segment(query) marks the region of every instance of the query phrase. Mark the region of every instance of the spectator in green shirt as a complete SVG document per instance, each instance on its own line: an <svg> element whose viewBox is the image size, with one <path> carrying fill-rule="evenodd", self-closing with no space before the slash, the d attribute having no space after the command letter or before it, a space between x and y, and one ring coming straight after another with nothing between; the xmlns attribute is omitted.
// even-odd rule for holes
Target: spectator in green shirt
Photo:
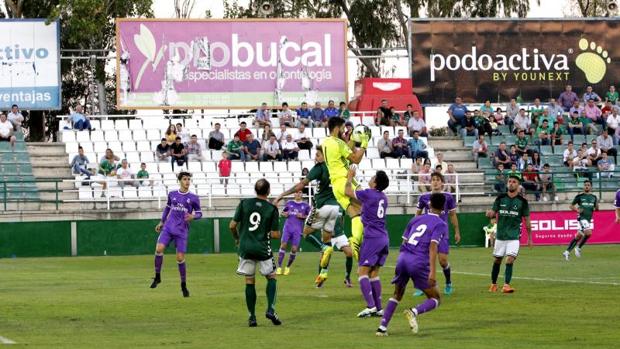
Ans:
<svg viewBox="0 0 620 349"><path fill-rule="evenodd" d="M146 180L150 178L149 172L146 169L146 163L142 162L141 164L140 171L139 170L136 176L140 183L140 185L148 185L153 186L153 181L151 180Z"/></svg>
<svg viewBox="0 0 620 349"><path fill-rule="evenodd" d="M551 144L551 140L550 135L553 130L554 129L549 126L548 120L544 119L546 120L543 120L542 124L537 127L535 133L535 138L537 138L537 140L538 144L543 145L549 145Z"/></svg>
<svg viewBox="0 0 620 349"><path fill-rule="evenodd" d="M562 145L563 139L562 141L562 136L564 132L560 125L557 121L553 123L553 128L551 132L551 139L552 145Z"/></svg>
<svg viewBox="0 0 620 349"><path fill-rule="evenodd" d="M506 175L504 169L504 165L500 162L497 167L497 171L495 177L495 181L494 188L498 193L502 193L506 192Z"/></svg>
<svg viewBox="0 0 620 349"><path fill-rule="evenodd" d="M227 152L229 155L229 159L232 160L239 160L246 161L246 158L244 150L243 143L241 142L238 134L235 134L233 140L230 141L227 146Z"/></svg>
<svg viewBox="0 0 620 349"><path fill-rule="evenodd" d="M615 86L611 85L608 92L606 92L605 99L606 102L609 101L613 104L615 105L620 97L618 92L616 91Z"/></svg>
<svg viewBox="0 0 620 349"><path fill-rule="evenodd" d="M349 111L345 102L341 101L339 104L339 117L344 118L342 119L348 120L350 116L350 111Z"/></svg>

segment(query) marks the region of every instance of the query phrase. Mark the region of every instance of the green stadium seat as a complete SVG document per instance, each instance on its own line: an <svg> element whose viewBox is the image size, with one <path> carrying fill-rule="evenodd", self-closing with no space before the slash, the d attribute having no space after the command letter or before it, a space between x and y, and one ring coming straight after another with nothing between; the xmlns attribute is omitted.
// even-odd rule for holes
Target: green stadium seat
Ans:
<svg viewBox="0 0 620 349"><path fill-rule="evenodd" d="M548 145L541 145L540 148L540 152L544 155L549 155L553 154L553 150L552 146Z"/></svg>
<svg viewBox="0 0 620 349"><path fill-rule="evenodd" d="M476 137L474 136L465 136L464 139L464 146L470 148L468 147L472 147L473 143L476 139Z"/></svg>

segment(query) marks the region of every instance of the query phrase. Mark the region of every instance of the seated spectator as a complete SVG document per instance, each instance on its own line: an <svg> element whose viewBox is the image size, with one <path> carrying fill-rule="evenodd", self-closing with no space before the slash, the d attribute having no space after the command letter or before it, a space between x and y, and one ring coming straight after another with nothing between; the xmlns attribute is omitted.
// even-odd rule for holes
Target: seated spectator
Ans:
<svg viewBox="0 0 620 349"><path fill-rule="evenodd" d="M184 129L182 124L181 123L177 123L176 126L176 132L179 137L181 137L181 140L183 144L185 144L189 143L190 139L190 137L189 132L185 129Z"/></svg>
<svg viewBox="0 0 620 349"><path fill-rule="evenodd" d="M498 107L493 115L494 118L498 125L505 125L507 120L506 119L504 116L504 114L501 108ZM512 121L511 119L510 122Z"/></svg>
<svg viewBox="0 0 620 349"><path fill-rule="evenodd" d="M456 97L455 102L449 108L447 112L449 116L448 125L449 128L455 135L458 134L458 128L462 126L465 116L468 112L467 108L462 102L461 97Z"/></svg>
<svg viewBox="0 0 620 349"><path fill-rule="evenodd" d="M310 109L309 110L306 102L302 102L300 108L296 110L297 118L297 124L298 128L301 125L308 126L312 127L312 119L311 117L312 113Z"/></svg>
<svg viewBox="0 0 620 349"><path fill-rule="evenodd" d="M299 150L300 149L297 144L293 139L292 135L288 134L285 141L281 144L282 154L282 158L285 160L297 160L298 156Z"/></svg>
<svg viewBox="0 0 620 349"><path fill-rule="evenodd" d="M114 155L112 149L106 149L105 156L101 160L99 164L99 168L98 173L100 176L100 178L116 178L116 170L118 169L118 165L119 157ZM104 192L107 188L107 181L105 179L102 183L103 187ZM106 195L102 192L102 196Z"/></svg>
<svg viewBox="0 0 620 349"><path fill-rule="evenodd" d="M538 175L537 171L533 168L532 164L529 164L526 169L523 173L523 179L522 186L528 191L533 191L535 194L536 201L540 201L540 189Z"/></svg>
<svg viewBox="0 0 620 349"><path fill-rule="evenodd" d="M528 166L533 165L533 164L527 153L525 153L518 159L517 164L517 169L522 172L526 170Z"/></svg>
<svg viewBox="0 0 620 349"><path fill-rule="evenodd" d="M221 127L220 123L216 123L214 126L214 130L209 133L208 138L208 148L214 150L221 150L225 143L225 141L224 134L220 131L220 127Z"/></svg>
<svg viewBox="0 0 620 349"><path fill-rule="evenodd" d="M271 126L269 125L265 125L263 128L263 132L260 138L260 142L262 143L267 142L270 138L271 136L275 136L275 133L271 130ZM285 129L286 131L286 125L282 124L281 123L280 127Z"/></svg>
<svg viewBox="0 0 620 349"><path fill-rule="evenodd" d="M584 126L581 120L577 111L573 111L571 115L568 125L568 132L571 138L571 140L574 140L574 134L585 134L585 131Z"/></svg>
<svg viewBox="0 0 620 349"><path fill-rule="evenodd" d="M590 178L591 176L588 170L589 162L587 153L581 147L577 152L577 156L572 160L573 164L572 168L574 172L581 173L585 174L586 177Z"/></svg>
<svg viewBox="0 0 620 349"><path fill-rule="evenodd" d="M89 119L88 116L83 113L83 109L82 105L77 104L75 110L70 116L73 123L73 128L78 130L81 131L85 129L87 129L91 131L94 130L92 127Z"/></svg>
<svg viewBox="0 0 620 349"><path fill-rule="evenodd" d="M136 177L134 172L130 168L128 163L126 159L123 159L120 168L116 171L119 186L123 189L126 185L133 186L137 188L139 187L139 182L135 179Z"/></svg>
<svg viewBox="0 0 620 349"><path fill-rule="evenodd" d="M246 142L245 141L243 145L244 145L244 149L246 157L246 160L250 161L252 160L256 161L260 161L260 157L261 143L254 139L254 138L253 134L248 134Z"/></svg>
<svg viewBox="0 0 620 349"><path fill-rule="evenodd" d="M559 104L563 109L563 111L567 111L574 102L578 100L576 93L572 91L572 87L571 85L567 85L564 90L559 96L557 101Z"/></svg>
<svg viewBox="0 0 620 349"><path fill-rule="evenodd" d="M461 135L462 137L471 136L478 137L478 129L476 128L475 119L474 119L472 114L471 113L467 113L465 118L463 121L463 127L461 130Z"/></svg>
<svg viewBox="0 0 620 349"><path fill-rule="evenodd" d="M617 150L614 146L614 143L612 137L608 135L608 130L604 128L601 135L599 135L596 139L598 146L601 150L603 152L610 156L614 156L614 162L617 163Z"/></svg>
<svg viewBox="0 0 620 349"><path fill-rule="evenodd" d="M450 192L452 193L456 192L456 180L457 174L455 170L455 168L453 164L449 164L444 176L445 182L444 189L446 192Z"/></svg>
<svg viewBox="0 0 620 349"><path fill-rule="evenodd" d="M337 115L345 120L348 120L350 117L350 111L349 111L346 103L342 101L339 104L339 115Z"/></svg>
<svg viewBox="0 0 620 349"><path fill-rule="evenodd" d="M277 143L280 144L287 139L285 138L290 134L287 129L285 125L280 125L280 126L279 130L276 130L275 135ZM269 139L268 137L267 141Z"/></svg>
<svg viewBox="0 0 620 349"><path fill-rule="evenodd" d="M157 145L155 152L156 158L160 161L166 161L170 160L170 145L168 145L166 138L161 138L161 143Z"/></svg>
<svg viewBox="0 0 620 349"><path fill-rule="evenodd" d="M531 120L529 116L525 113L525 109L521 108L518 113L518 114L514 119L514 133L518 134L519 131L522 130L526 133L528 133L531 125Z"/></svg>
<svg viewBox="0 0 620 349"><path fill-rule="evenodd" d="M435 165L440 164L442 167L442 174L446 175L445 174L445 170L446 171L448 167L448 163L444 161L444 157L443 153L438 151L438 152L435 153L436 158L434 163Z"/></svg>
<svg viewBox="0 0 620 349"><path fill-rule="evenodd" d="M589 100L592 100L597 103L603 102L599 95L595 92L593 90L592 86L587 86L586 88L586 92L584 93L583 98L584 103L588 103Z"/></svg>
<svg viewBox="0 0 620 349"><path fill-rule="evenodd" d="M515 176L519 178L522 178L522 172L517 169L517 165L516 163L512 163L510 166L510 170L507 172L506 173L506 177Z"/></svg>
<svg viewBox="0 0 620 349"><path fill-rule="evenodd" d="M590 129L592 134L596 134L598 131L595 124L601 124L603 130L606 126L606 120L602 117L602 113L598 106L595 103L594 99L590 99L587 104L584 108L584 113L587 119L586 122L589 125L585 125L586 129Z"/></svg>
<svg viewBox="0 0 620 349"><path fill-rule="evenodd" d="M276 141L276 137L275 136L271 136L269 140L270 141L265 142L263 146L263 161L266 161L281 160L280 149L280 144Z"/></svg>
<svg viewBox="0 0 620 349"><path fill-rule="evenodd" d="M240 129L234 134L239 136L239 140L242 142L246 142L248 136L252 134L252 133L248 128L247 130L247 126L246 122L241 122L240 125Z"/></svg>
<svg viewBox="0 0 620 349"><path fill-rule="evenodd" d="M175 143L176 141L177 134L175 125L170 124L165 133L165 138L168 145L171 145Z"/></svg>
<svg viewBox="0 0 620 349"><path fill-rule="evenodd" d="M542 170L541 164L541 160L540 155L538 152L534 152L532 153L531 162L535 170L540 171Z"/></svg>
<svg viewBox="0 0 620 349"><path fill-rule="evenodd" d="M0 142L9 142L14 150L16 139L14 135L14 129L12 123L7 120L7 116L3 113L0 113Z"/></svg>
<svg viewBox="0 0 620 349"><path fill-rule="evenodd" d="M441 174L442 170L443 170L441 165L436 165L435 168L434 172L437 173Z"/></svg>
<svg viewBox="0 0 620 349"><path fill-rule="evenodd" d="M140 171L138 171L137 176L136 176L139 181L139 184L143 186L153 186L153 180L150 180L150 175L147 169L146 163L142 162L140 166Z"/></svg>
<svg viewBox="0 0 620 349"><path fill-rule="evenodd" d="M78 146L78 154L72 159L71 164L72 173L78 175L82 175L86 176L86 179L89 180L91 176L96 174L89 169L88 170L89 159L84 155L84 151L82 146Z"/></svg>
<svg viewBox="0 0 620 349"><path fill-rule="evenodd" d="M425 193L431 191L431 166L429 163L425 163L422 167L418 174L418 188L420 192Z"/></svg>
<svg viewBox="0 0 620 349"><path fill-rule="evenodd" d="M602 115L605 117L605 120L609 114L611 114L612 110L618 108L611 103L613 102L607 101L601 110Z"/></svg>
<svg viewBox="0 0 620 349"><path fill-rule="evenodd" d="M572 170L573 164L573 159L578 156L577 155L577 151L574 149L572 140L571 142L570 140L568 143L567 149L564 150L563 155L563 164L568 167Z"/></svg>
<svg viewBox="0 0 620 349"><path fill-rule="evenodd" d="M239 160L246 161L246 155L245 151L244 144L240 139L239 135L235 134L233 139L228 143L226 151L230 160Z"/></svg>
<svg viewBox="0 0 620 349"><path fill-rule="evenodd" d="M199 142L198 141L197 135L192 135L188 144L187 145L187 157L188 161L201 161L205 160L203 158L201 146Z"/></svg>
<svg viewBox="0 0 620 349"><path fill-rule="evenodd" d="M347 121L346 123L345 121L345 130L342 135L342 139L347 143L349 142L353 131L353 124L351 121Z"/></svg>
<svg viewBox="0 0 620 349"><path fill-rule="evenodd" d="M403 124L403 119L402 119L400 114L398 114L395 108L396 107L391 106L390 109L391 117L390 122L390 126L406 126L406 123L405 125L401 125Z"/></svg>
<svg viewBox="0 0 620 349"><path fill-rule="evenodd" d="M408 126L409 136L413 136L414 131L418 131L419 135L423 137L428 137L427 130L427 128L425 122L420 116L418 112L419 111L412 111L412 116L408 121L407 128Z"/></svg>
<svg viewBox="0 0 620 349"><path fill-rule="evenodd" d="M17 104L13 104L11 110L8 114L7 118L9 122L13 125L15 132L17 132L21 131L22 124L24 121L24 117L19 108Z"/></svg>
<svg viewBox="0 0 620 349"><path fill-rule="evenodd" d="M611 85L605 95L605 101L609 101L613 104L615 105L617 102L620 96L618 92L616 91L615 86Z"/></svg>
<svg viewBox="0 0 620 349"><path fill-rule="evenodd" d="M222 153L222 157L218 163L218 167L220 179L220 183L225 185L224 186L226 187L228 183L228 177L230 177L232 164L230 159L228 158L229 154L225 151Z"/></svg>
<svg viewBox="0 0 620 349"><path fill-rule="evenodd" d="M519 129L517 136L517 140L516 138L515 143L517 153L521 156L526 153L531 153L532 151L529 147L529 142L528 137L525 136L525 132L523 129Z"/></svg>
<svg viewBox="0 0 620 349"><path fill-rule="evenodd" d="M392 142L389 137L389 132L384 130L382 138L378 140L377 145L378 150L381 158L392 157L394 157L393 150Z"/></svg>
<svg viewBox="0 0 620 349"><path fill-rule="evenodd" d="M596 140L592 140L591 145L591 147L587 149L588 162L588 166L592 166L596 167L598 163L598 161L602 158L601 153L602 153L601 149L598 147L598 143Z"/></svg>
<svg viewBox="0 0 620 349"><path fill-rule="evenodd" d="M612 178L615 167L614 163L610 160L607 153L603 152L597 166L599 171L600 171L600 177L603 178Z"/></svg>
<svg viewBox="0 0 620 349"><path fill-rule="evenodd" d="M477 140L473 142L472 148L472 152L474 157L474 160L478 167L478 161L479 157L483 157L486 158L488 157L488 145L485 140L485 136L484 135L480 135Z"/></svg>
<svg viewBox="0 0 620 349"><path fill-rule="evenodd" d="M521 107L517 104L516 99L511 99L509 105L506 107L505 122L506 125L510 125L514 123L514 121L520 112Z"/></svg>
<svg viewBox="0 0 620 349"><path fill-rule="evenodd" d="M496 192L501 193L505 193L506 191L506 181L507 181L505 172L504 171L504 164L500 162L497 166L497 171L495 175L495 179L494 188Z"/></svg>
<svg viewBox="0 0 620 349"><path fill-rule="evenodd" d="M499 126L495 118L496 117L492 115L490 116L489 117L489 125L491 129L491 134L494 136L501 136L502 134L503 133L499 130Z"/></svg>
<svg viewBox="0 0 620 349"><path fill-rule="evenodd" d="M616 132L620 129L620 114L617 107L612 110L612 111L607 117L606 123L607 125L608 134L614 139L614 145L618 145L619 142L617 137L615 137Z"/></svg>
<svg viewBox="0 0 620 349"><path fill-rule="evenodd" d="M569 110L569 115L571 115L575 113L576 111L578 118L585 116L584 108L581 106L579 100L575 101L573 105Z"/></svg>
<svg viewBox="0 0 620 349"><path fill-rule="evenodd" d="M551 197L553 201L558 201L555 188L553 181L553 175L549 164L545 163L543 166L542 171L539 175L540 181L540 187L542 190L542 195L543 201L548 201L546 193L551 193Z"/></svg>
<svg viewBox="0 0 620 349"><path fill-rule="evenodd" d="M412 160L415 160L413 161L411 166L412 180L414 180L414 182L417 178L417 175L423 167L425 160L422 158L420 157Z"/></svg>
<svg viewBox="0 0 620 349"><path fill-rule="evenodd" d="M493 132L490 122L486 115L481 112L475 109L474 114L474 123L479 135L487 135L492 136Z"/></svg>
<svg viewBox="0 0 620 349"><path fill-rule="evenodd" d="M321 108L321 104L320 102L316 102L314 107L311 112L311 116L312 122L313 127L323 127L327 126L326 122L326 118L324 110Z"/></svg>
<svg viewBox="0 0 620 349"><path fill-rule="evenodd" d="M310 150L313 146L313 144L310 140L309 134L307 130L306 131L306 127L303 123L299 125L296 136L297 138L295 141L300 149Z"/></svg>
<svg viewBox="0 0 620 349"><path fill-rule="evenodd" d="M339 116L340 112L335 106L335 102L333 100L329 100L328 102L328 106L324 111L324 116L326 120L330 119L330 118Z"/></svg>
<svg viewBox="0 0 620 349"><path fill-rule="evenodd" d="M257 127L263 127L267 125L271 126L271 111L267 108L267 103L263 102L261 105L261 107L257 109L257 111L255 115L254 124Z"/></svg>
<svg viewBox="0 0 620 349"><path fill-rule="evenodd" d="M551 145L551 138L550 136L553 130L553 128L549 125L548 120L544 119L541 125L538 126L535 131L534 136L537 141L538 145Z"/></svg>
<svg viewBox="0 0 620 349"><path fill-rule="evenodd" d="M405 140L404 137L404 132L402 129L398 131L398 136L393 139L392 141L393 153L395 158L408 157L409 155L409 149L406 138Z"/></svg>
<svg viewBox="0 0 620 349"><path fill-rule="evenodd" d="M407 104L406 109L406 110L403 114L403 120L405 124L404 126L408 126L409 124L409 122L413 116L413 108L412 104ZM411 135L411 133L409 130L409 135Z"/></svg>
<svg viewBox="0 0 620 349"><path fill-rule="evenodd" d="M554 145L562 145L563 143L563 136L564 132L560 126L559 122L555 121L553 125L553 128L550 135L551 137L551 144Z"/></svg>
<svg viewBox="0 0 620 349"><path fill-rule="evenodd" d="M553 117L557 118L562 115L565 110L562 106L557 104L555 99L551 98L550 100L549 98L549 104L547 108L546 109L548 117Z"/></svg>
<svg viewBox="0 0 620 349"><path fill-rule="evenodd" d="M520 157L519 152L518 154L516 145L511 145L510 148L509 158L511 163L517 164L518 160Z"/></svg>
<svg viewBox="0 0 620 349"><path fill-rule="evenodd" d="M288 103L284 102L283 104L282 102L282 110L278 113L279 121L280 125L284 125L288 127L292 127L294 126L294 122L292 112L289 108L289 107Z"/></svg>
<svg viewBox="0 0 620 349"><path fill-rule="evenodd" d="M493 108L492 108L490 100L486 100L482 106L480 108L480 112L488 116L492 114L493 112Z"/></svg>
<svg viewBox="0 0 620 349"><path fill-rule="evenodd" d="M534 99L534 105L531 106L529 110L530 119L533 124L538 124L539 119L545 115L548 116L548 114L542 105L539 98Z"/></svg>
<svg viewBox="0 0 620 349"><path fill-rule="evenodd" d="M177 136L174 143L170 146L170 150L172 169L174 170L175 162L179 166L183 166L187 161L187 150L185 146L181 141L181 137Z"/></svg>

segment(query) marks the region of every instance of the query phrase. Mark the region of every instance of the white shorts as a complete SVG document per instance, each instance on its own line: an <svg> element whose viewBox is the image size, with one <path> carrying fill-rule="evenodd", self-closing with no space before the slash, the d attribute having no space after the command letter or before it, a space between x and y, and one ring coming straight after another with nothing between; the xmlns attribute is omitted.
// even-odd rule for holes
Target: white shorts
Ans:
<svg viewBox="0 0 620 349"><path fill-rule="evenodd" d="M511 256L515 258L518 256L520 244L520 240L496 240L494 249L493 254L495 257L499 257L501 258L507 256Z"/></svg>
<svg viewBox="0 0 620 349"><path fill-rule="evenodd" d="M333 237L331 240L331 242L332 246L336 247L340 250L341 250L345 247L349 246L349 243L347 238L344 234L337 237Z"/></svg>
<svg viewBox="0 0 620 349"><path fill-rule="evenodd" d="M318 209L313 209L308 217L306 221L306 225L316 230L323 230L332 233L335 227L336 221L339 217L340 213L340 205L325 205Z"/></svg>
<svg viewBox="0 0 620 349"><path fill-rule="evenodd" d="M578 221L579 227L578 232L579 234L583 234L586 230L590 230L594 227L593 226L590 221L589 221L585 219Z"/></svg>
<svg viewBox="0 0 620 349"><path fill-rule="evenodd" d="M263 261L244 259L239 256L239 263L237 271L237 274L247 276L253 276L255 275L257 264L261 275L266 276L273 274L276 270L276 264L274 259L272 258Z"/></svg>

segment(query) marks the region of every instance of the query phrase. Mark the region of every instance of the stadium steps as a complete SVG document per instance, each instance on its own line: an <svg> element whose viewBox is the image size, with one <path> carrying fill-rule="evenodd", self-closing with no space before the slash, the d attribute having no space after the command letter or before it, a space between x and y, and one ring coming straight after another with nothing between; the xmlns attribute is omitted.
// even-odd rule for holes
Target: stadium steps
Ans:
<svg viewBox="0 0 620 349"><path fill-rule="evenodd" d="M38 200L38 190L34 184L33 169L22 135L19 133L16 135L18 140L13 149L8 142L0 142L0 203L4 203L5 197L9 202L14 200L29 201Z"/></svg>
<svg viewBox="0 0 620 349"><path fill-rule="evenodd" d="M73 179L69 165L69 164L66 160L67 157L63 143L28 143L28 151L32 160L33 172L37 179L50 179L54 178L69 179Z"/></svg>

